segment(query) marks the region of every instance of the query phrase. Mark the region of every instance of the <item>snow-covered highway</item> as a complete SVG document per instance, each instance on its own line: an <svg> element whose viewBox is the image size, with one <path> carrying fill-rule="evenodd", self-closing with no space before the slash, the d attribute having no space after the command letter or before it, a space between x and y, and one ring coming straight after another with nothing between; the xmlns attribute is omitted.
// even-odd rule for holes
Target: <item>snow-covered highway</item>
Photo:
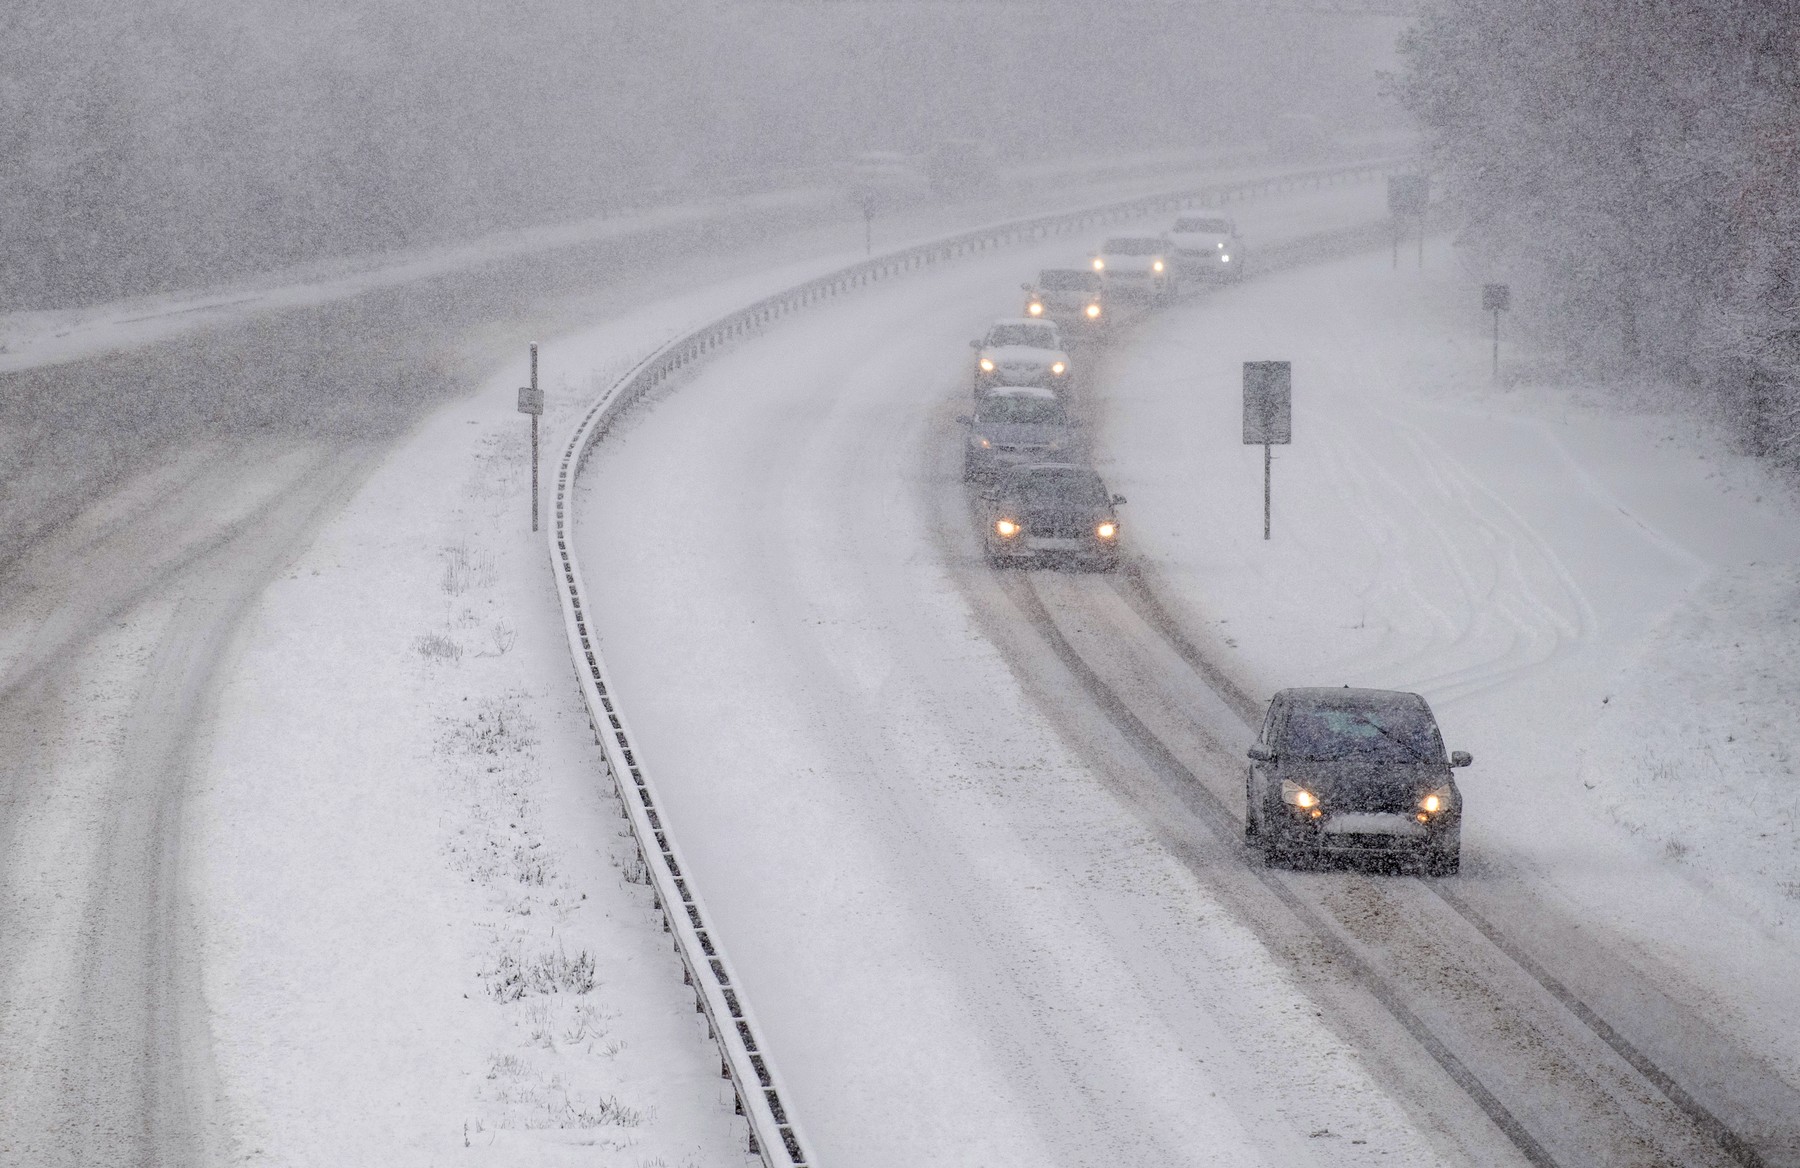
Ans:
<svg viewBox="0 0 1800 1168"><path fill-rule="evenodd" d="M1794 557L1792 525L1766 515L1745 530L1737 501L1686 500L1680 516L1635 512L1604 481L1623 464L1492 400L1419 408L1419 396L1475 393L1479 333L1425 306L1460 287L1440 251L1431 277L1391 276L1383 256L1257 280L1136 323L1083 385L1101 469L1124 495L1132 569L1117 577L995 576L981 564L957 464L969 335L1015 307L1019 279L1080 254L1065 242L954 266L827 305L744 343L615 428L588 469L577 529L607 658L668 811L759 1011L822 1161L981 1163L1751 1163L1793 1160L1796 1050L1781 999L1797 968L1792 930L1638 852L1571 789L1573 751L1617 670L1702 571L1747 553ZM1254 694L1324 680L1417 687L1437 702L1452 740L1475 751L1469 868L1441 893L1419 880L1341 873L1263 876L1246 867L1234 815ZM1301 371L1301 442L1277 466L1277 543L1258 549L1250 452L1236 449L1235 363L1279 354ZM1379 215L1373 192L1267 200L1239 213L1254 238L1290 237ZM1657 527L1739 528L1698 552Z"/></svg>

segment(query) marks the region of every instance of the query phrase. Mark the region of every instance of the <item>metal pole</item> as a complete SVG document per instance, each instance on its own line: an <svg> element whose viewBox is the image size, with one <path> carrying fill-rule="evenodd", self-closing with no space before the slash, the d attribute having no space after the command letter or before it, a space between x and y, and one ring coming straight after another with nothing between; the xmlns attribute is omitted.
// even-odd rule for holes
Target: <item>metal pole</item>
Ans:
<svg viewBox="0 0 1800 1168"><path fill-rule="evenodd" d="M1264 496L1265 510L1264 537L1265 541L1270 540L1271 520L1271 482L1272 448L1270 442L1264 441Z"/></svg>
<svg viewBox="0 0 1800 1168"><path fill-rule="evenodd" d="M532 449L531 490L532 532L538 531L539 513L538 485L539 475L539 433L538 414L534 412L531 416L531 445ZM538 345L534 341L530 346L530 384L535 396L538 389Z"/></svg>
<svg viewBox="0 0 1800 1168"><path fill-rule="evenodd" d="M1497 383L1498 375L1498 350L1500 335L1500 311L1497 306L1493 311L1493 341L1492 374L1493 378Z"/></svg>

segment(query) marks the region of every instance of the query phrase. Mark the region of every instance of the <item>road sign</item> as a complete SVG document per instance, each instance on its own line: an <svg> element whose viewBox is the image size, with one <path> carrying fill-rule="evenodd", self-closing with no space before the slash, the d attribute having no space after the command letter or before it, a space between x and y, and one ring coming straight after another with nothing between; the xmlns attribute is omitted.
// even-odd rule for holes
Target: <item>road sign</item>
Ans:
<svg viewBox="0 0 1800 1168"><path fill-rule="evenodd" d="M1406 215L1424 215L1428 209L1430 182L1427 174L1394 174L1387 177L1387 201L1390 214L1397 216Z"/></svg>
<svg viewBox="0 0 1800 1168"><path fill-rule="evenodd" d="M1262 361L1243 363L1243 443L1264 446L1264 539L1270 539L1272 498L1272 445L1291 443L1291 363L1286 361Z"/></svg>
<svg viewBox="0 0 1800 1168"><path fill-rule="evenodd" d="M1508 284L1500 283L1492 283L1483 285L1482 300L1483 311L1505 311L1510 309L1510 288Z"/></svg>
<svg viewBox="0 0 1800 1168"><path fill-rule="evenodd" d="M521 387L518 391L518 412L536 416L543 414L544 402L544 395L542 390L536 387Z"/></svg>
<svg viewBox="0 0 1800 1168"><path fill-rule="evenodd" d="M1243 369L1243 444L1254 445L1285 444L1291 443L1291 363L1286 361L1244 362Z"/></svg>

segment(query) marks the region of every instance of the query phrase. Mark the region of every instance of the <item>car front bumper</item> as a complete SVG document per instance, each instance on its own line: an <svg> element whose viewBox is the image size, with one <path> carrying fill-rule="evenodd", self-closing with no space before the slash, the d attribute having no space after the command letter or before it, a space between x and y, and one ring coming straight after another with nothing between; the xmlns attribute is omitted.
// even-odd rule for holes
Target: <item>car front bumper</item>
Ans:
<svg viewBox="0 0 1800 1168"><path fill-rule="evenodd" d="M1460 822L1456 816L1440 815L1421 824L1414 815L1395 813L1338 812L1314 820L1295 813L1287 817L1287 822L1273 824L1277 850L1292 855L1398 857L1419 857L1451 847L1459 840Z"/></svg>

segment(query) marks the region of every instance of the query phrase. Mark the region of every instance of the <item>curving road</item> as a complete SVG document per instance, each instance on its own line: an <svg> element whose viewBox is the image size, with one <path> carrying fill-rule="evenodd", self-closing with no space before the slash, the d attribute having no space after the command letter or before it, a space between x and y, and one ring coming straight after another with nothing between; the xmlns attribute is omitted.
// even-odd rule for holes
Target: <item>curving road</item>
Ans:
<svg viewBox="0 0 1800 1168"><path fill-rule="evenodd" d="M823 1163L1768 1164L1800 1162L1794 1036L1751 1025L1800 963L1788 942L1767 942L1754 972L1719 957L1743 922L1637 868L1601 876L1543 853L1545 835L1575 847L1580 834L1534 832L1533 791L1468 787L1494 814L1472 837L1466 878L1440 882L1347 873L1266 873L1247 864L1241 842L1242 748L1269 680L1247 662L1208 591L1236 568L1211 529L1241 514L1220 469L1232 427L1230 398L1200 391L1224 364L1302 344L1322 313L1361 335L1388 328L1399 296L1358 300L1362 271L1318 294L1300 274L1251 282L1135 324L1089 363L1081 397L1099 457L1127 496L1135 566L1115 577L990 572L981 562L957 465L969 335L1016 306L1013 287L1038 264L1068 260L1067 243L980 259L834 303L743 343L616 428L586 471L580 537L610 667L669 816L718 920ZM1320 492L1343 505L1370 570L1355 575L1367 614L1425 613L1389 636L1333 640L1332 673L1424 688L1491 767L1522 761L1473 713L1483 695L1558 703L1522 683L1537 677L1574 687L1607 663L1583 657L1596 625L1644 615L1595 602L1613 569L1644 566L1675 588L1694 565L1602 522L1592 559L1556 546L1530 497L1497 495L1491 464L1448 457L1432 422L1357 427L1355 418L1397 405L1348 374L1301 421L1322 439ZM1264 244L1377 218L1379 193L1281 198L1238 212ZM1579 901L1623 882L1651 891L1670 923L1645 925L1631 904ZM1423 525L1396 484L1428 483L1457 523ZM1227 599L1283 591L1279 572L1239 571ZM1294 648L1260 625L1244 634L1267 662ZM1375 571L1390 562L1443 565L1441 579ZM1342 333L1329 330L1307 355L1325 361Z"/></svg>

